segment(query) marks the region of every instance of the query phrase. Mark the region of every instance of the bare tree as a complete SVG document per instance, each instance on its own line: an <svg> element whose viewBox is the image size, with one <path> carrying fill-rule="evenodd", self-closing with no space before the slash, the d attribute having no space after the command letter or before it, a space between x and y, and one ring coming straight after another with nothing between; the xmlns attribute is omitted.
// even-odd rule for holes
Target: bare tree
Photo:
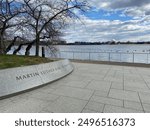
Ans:
<svg viewBox="0 0 150 130"><path fill-rule="evenodd" d="M63 27L65 22L68 19L66 18L71 18L76 16L74 12L75 9L77 9L81 11L83 11L86 9L87 5L86 1L78 0L38 0L23 0L23 5L24 9L27 13L27 15L26 16L29 22L28 24L32 29L34 33L34 39L36 46L36 50L35 55L38 56L39 56L39 51L40 39L49 38L50 38L56 35L57 34L59 34L59 29Z"/></svg>
<svg viewBox="0 0 150 130"><path fill-rule="evenodd" d="M39 54L39 49L40 41L46 39L50 40L57 39L62 35L61 30L66 24L69 18L77 18L77 16L74 12L74 10L85 11L87 6L87 5L86 1L80 0L1 0L0 3L0 54L8 52L18 39L27 39L23 44L22 42L14 52L15 55L19 50L20 50L22 46L27 45L26 52L26 54L28 54L33 44L37 45L36 46L36 50L35 55L38 56ZM4 40L4 39L7 33L8 35L12 37L12 41L10 45L6 47Z"/></svg>
<svg viewBox="0 0 150 130"><path fill-rule="evenodd" d="M24 13L21 10L21 6L18 1L14 0L1 0L0 3L0 54L2 54L6 53L6 46L4 42L5 37L6 33L6 30L13 27L20 25L20 22L17 22L20 20L14 20L15 18L16 17L20 15L20 13Z"/></svg>

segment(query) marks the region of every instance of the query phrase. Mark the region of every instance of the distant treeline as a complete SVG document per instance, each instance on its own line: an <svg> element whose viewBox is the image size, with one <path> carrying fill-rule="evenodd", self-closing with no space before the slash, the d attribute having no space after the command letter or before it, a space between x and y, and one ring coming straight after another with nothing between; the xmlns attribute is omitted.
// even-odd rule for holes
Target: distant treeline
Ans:
<svg viewBox="0 0 150 130"><path fill-rule="evenodd" d="M125 42L118 42L112 41L109 41L105 42L81 42L67 43L61 43L61 42L57 45L112 45L125 44L150 44L150 40L149 42L129 42L131 41Z"/></svg>
<svg viewBox="0 0 150 130"><path fill-rule="evenodd" d="M52 42L48 41L40 41L40 45L111 45L126 44L150 44L150 41L146 42L129 42L131 41L125 42L117 42L113 41L101 42L80 42L68 43L65 41L52 41L54 42L50 41ZM21 45L19 44L24 43L24 41L16 41L15 45ZM5 41L6 46L7 45L13 41Z"/></svg>

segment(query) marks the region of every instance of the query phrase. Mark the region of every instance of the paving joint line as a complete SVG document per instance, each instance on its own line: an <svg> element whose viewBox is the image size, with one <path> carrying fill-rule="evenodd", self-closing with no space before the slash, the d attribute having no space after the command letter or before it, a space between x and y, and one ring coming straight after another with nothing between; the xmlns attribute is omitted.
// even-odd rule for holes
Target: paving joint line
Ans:
<svg viewBox="0 0 150 130"><path fill-rule="evenodd" d="M91 79L83 88L84 89L86 89L89 84L93 81L95 80Z"/></svg>
<svg viewBox="0 0 150 130"><path fill-rule="evenodd" d="M104 112L104 111L106 104L104 104L102 111L103 114Z"/></svg>
<svg viewBox="0 0 150 130"><path fill-rule="evenodd" d="M141 100L139 93L138 91L138 93L139 99L142 107L144 114L145 112L144 107Z"/></svg>
<svg viewBox="0 0 150 130"><path fill-rule="evenodd" d="M123 91L125 87L125 78L124 71L124 67L123 70Z"/></svg>
<svg viewBox="0 0 150 130"><path fill-rule="evenodd" d="M107 95L108 98L109 96L109 94L113 83L112 81L108 92Z"/></svg>
<svg viewBox="0 0 150 130"><path fill-rule="evenodd" d="M112 65L107 71L103 78L102 77L103 81L107 75L112 68Z"/></svg>
<svg viewBox="0 0 150 130"><path fill-rule="evenodd" d="M90 101L95 92L95 90L94 90L91 96L86 104L83 108L80 113L82 113L84 109L85 109L87 105Z"/></svg>

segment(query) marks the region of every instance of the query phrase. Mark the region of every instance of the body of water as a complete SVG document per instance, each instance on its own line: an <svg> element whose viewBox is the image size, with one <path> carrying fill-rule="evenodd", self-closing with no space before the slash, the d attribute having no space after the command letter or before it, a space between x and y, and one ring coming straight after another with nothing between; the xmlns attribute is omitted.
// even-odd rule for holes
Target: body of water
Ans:
<svg viewBox="0 0 150 130"><path fill-rule="evenodd" d="M61 45L51 46L51 48L47 47L45 47L45 51L46 57L59 58L77 59L86 60L106 61L108 61L125 62L144 63L149 64L150 62L150 45L149 45L143 44L145 45ZM33 47L30 52L30 55L34 55L35 53L35 47ZM25 51L25 47L23 47L21 51L17 54L23 55ZM12 53L12 52L15 48L14 46L14 48L8 53ZM41 56L41 51L40 53ZM39 49L41 50L41 48Z"/></svg>

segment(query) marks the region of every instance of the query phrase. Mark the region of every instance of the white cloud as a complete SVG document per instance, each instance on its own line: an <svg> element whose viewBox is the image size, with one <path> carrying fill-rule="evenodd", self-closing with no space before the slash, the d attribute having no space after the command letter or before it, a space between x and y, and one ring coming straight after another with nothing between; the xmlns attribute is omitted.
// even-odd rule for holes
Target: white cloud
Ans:
<svg viewBox="0 0 150 130"><path fill-rule="evenodd" d="M94 7L96 7L97 9L112 10L110 11L119 10L125 9L126 10L125 13L130 16L137 17L148 15L150 15L150 0L91 0L89 3Z"/></svg>
<svg viewBox="0 0 150 130"><path fill-rule="evenodd" d="M65 38L67 42L82 41L92 42L97 41L109 41L113 39L115 39L118 41L150 41L150 0L90 0L88 3L94 7L95 11L101 9L106 10L109 12L103 15L108 16L112 15L109 13L118 10L123 10L123 14L119 14L123 17L129 16L133 17L133 20L126 21L114 20L115 21L107 20L93 20L82 15L81 15L79 11L76 10L73 12L80 16L84 24L83 24L79 21L73 22L72 20L69 26L64 30L65 37L64 35L64 39ZM56 3L61 0L54 0L52 1ZM32 0L35 1L37 0Z"/></svg>
<svg viewBox="0 0 150 130"><path fill-rule="evenodd" d="M116 20L112 21L108 20L93 20L84 16L80 16L83 21L84 25L83 26L80 22L72 23L71 26L64 31L67 35L66 34L65 38L68 42L81 41L93 41L91 42L98 41L108 41L114 39L118 41L150 41L150 0L92 0L88 2L97 10L101 9L105 10L109 12L113 11L122 10L123 12L120 17L132 16L133 20L124 21Z"/></svg>
<svg viewBox="0 0 150 130"><path fill-rule="evenodd" d="M113 39L115 39L118 41L127 41L132 40L130 41L150 40L150 24L146 25L146 26L141 24L143 20L132 20L125 22L117 20L112 21L108 20L92 20L84 17L84 25L79 22L74 23L73 22L71 26L64 31L66 35L65 38L68 42L81 41L93 42L102 41L109 41Z"/></svg>

